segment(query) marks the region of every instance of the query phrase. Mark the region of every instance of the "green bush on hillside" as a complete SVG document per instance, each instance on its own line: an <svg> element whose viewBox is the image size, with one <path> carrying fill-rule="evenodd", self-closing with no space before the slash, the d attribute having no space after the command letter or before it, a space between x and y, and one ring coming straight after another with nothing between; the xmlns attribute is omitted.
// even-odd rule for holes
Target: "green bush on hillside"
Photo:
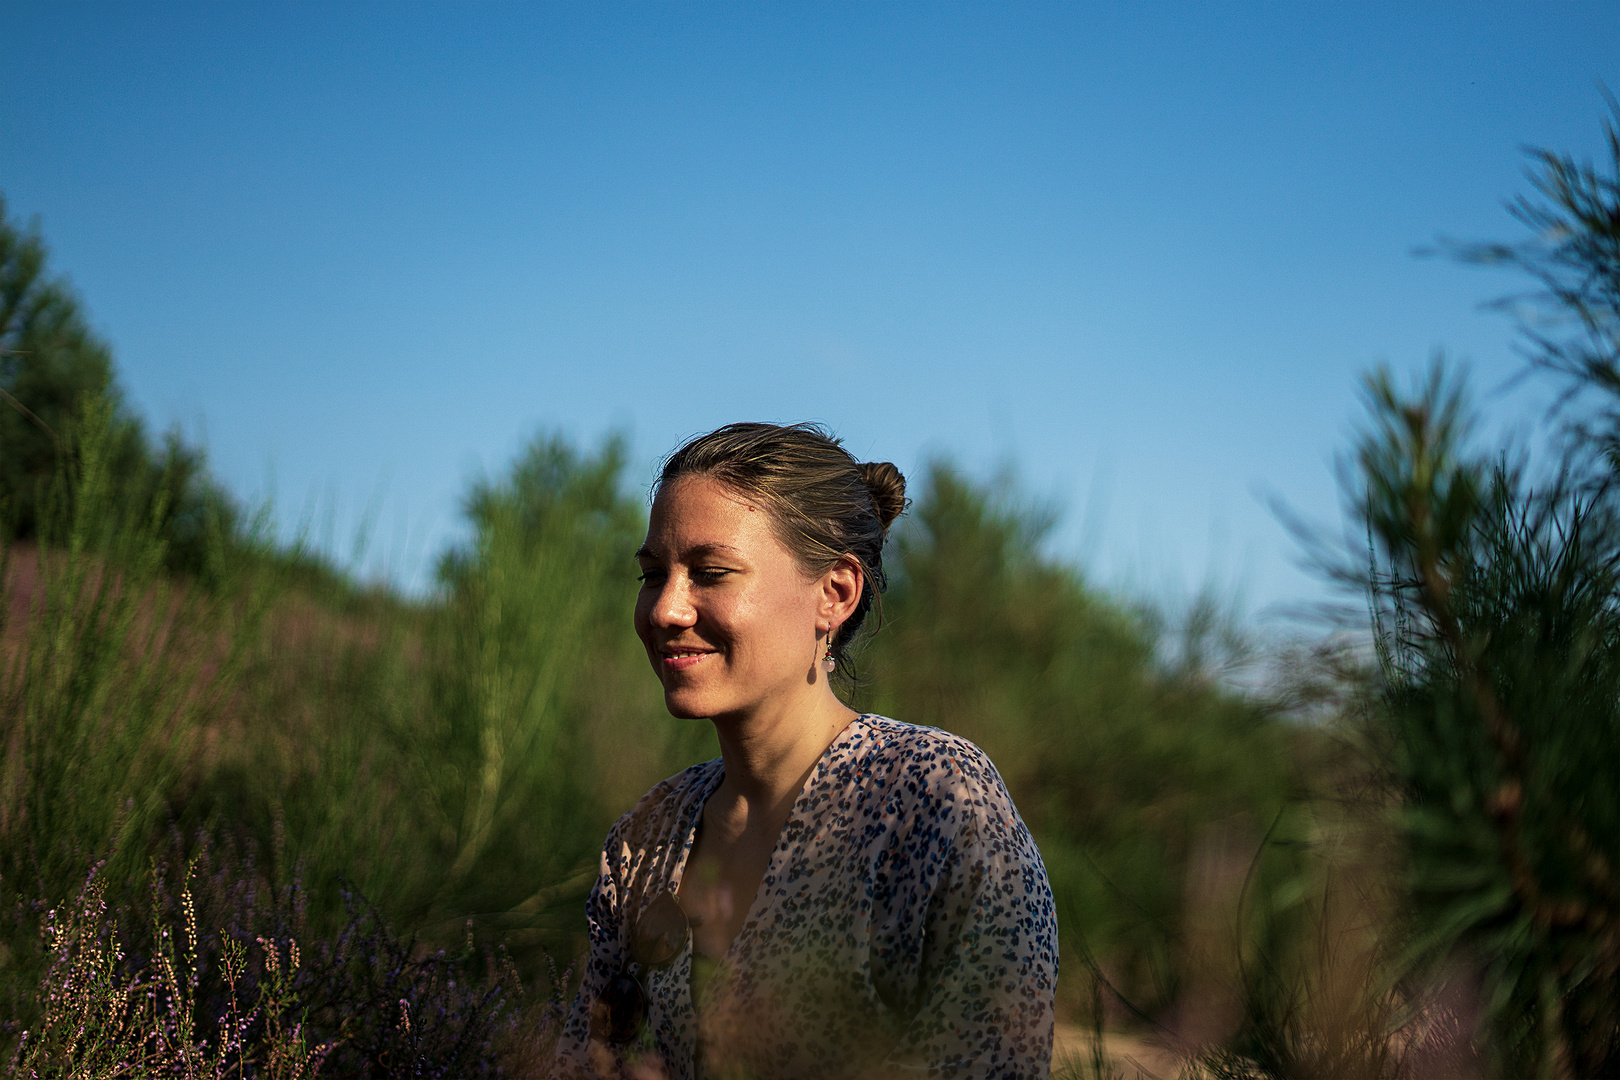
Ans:
<svg viewBox="0 0 1620 1080"><path fill-rule="evenodd" d="M153 446L143 424L120 403L109 347L92 331L67 281L48 275L46 248L37 230L23 231L7 218L4 199L0 196L0 533L15 539L33 539L49 533L53 516L47 505L87 402L109 402L110 416L101 435L103 464L115 479L120 503L138 518L157 516L165 541L167 566L195 574L206 572L211 533L230 535L240 524L234 501L207 475L202 451L187 445L175 429L165 434L160 446Z"/></svg>

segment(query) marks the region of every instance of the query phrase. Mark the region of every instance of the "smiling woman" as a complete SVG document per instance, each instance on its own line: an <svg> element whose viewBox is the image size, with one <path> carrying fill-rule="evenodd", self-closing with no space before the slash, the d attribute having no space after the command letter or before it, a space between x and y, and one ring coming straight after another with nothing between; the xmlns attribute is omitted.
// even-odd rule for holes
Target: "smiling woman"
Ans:
<svg viewBox="0 0 1620 1080"><path fill-rule="evenodd" d="M858 464L828 433L812 425L735 424L694 440L669 457L659 477L645 544L635 624L673 715L713 721L723 755L656 785L610 832L588 908L592 954L558 1053L563 1073L617 1076L628 1063L667 1077L1045 1077L1049 1071L1057 963L1054 907L1041 858L994 767L975 745L942 731L853 712L834 693L831 680L883 588L882 547L890 525L906 506L903 476L889 463Z"/></svg>

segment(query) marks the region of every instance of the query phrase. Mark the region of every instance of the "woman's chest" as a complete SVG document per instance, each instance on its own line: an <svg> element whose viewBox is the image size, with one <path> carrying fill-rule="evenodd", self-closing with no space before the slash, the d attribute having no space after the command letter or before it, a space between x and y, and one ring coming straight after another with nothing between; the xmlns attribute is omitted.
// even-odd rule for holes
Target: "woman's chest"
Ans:
<svg viewBox="0 0 1620 1080"><path fill-rule="evenodd" d="M668 1033L667 1057L692 1062L692 1076L711 1074L704 1064L744 1066L750 1074L775 1076L830 1075L814 1048L863 1046L875 1052L892 1045L915 1010L925 943L921 925L908 925L898 910L909 903L882 885L881 861L854 850L839 852L827 847L813 860L786 862L765 876L748 919L722 961L709 962L689 949L648 987L662 1021L653 1026Z"/></svg>
<svg viewBox="0 0 1620 1080"><path fill-rule="evenodd" d="M718 961L711 998L753 1015L788 1012L812 1016L851 1007L867 1013L905 1010L913 999L926 945L925 917L943 859L888 828L862 828L850 815L797 815L787 825L748 902L745 915L724 927L725 940L706 939L702 922L692 928L691 942L698 952ZM704 870L701 852L694 851L678 881L683 908L689 896L699 905L707 899L711 907L698 913L706 923L711 911L725 912L714 890L692 887ZM691 980L685 975L662 981L673 1011L686 1012ZM679 967L690 971L690 959Z"/></svg>
<svg viewBox="0 0 1620 1080"><path fill-rule="evenodd" d="M762 882L772 863L787 811L761 821L738 820L711 799L679 878L678 895L681 907L688 913L694 947L698 953L717 961L725 956L747 920L759 896Z"/></svg>

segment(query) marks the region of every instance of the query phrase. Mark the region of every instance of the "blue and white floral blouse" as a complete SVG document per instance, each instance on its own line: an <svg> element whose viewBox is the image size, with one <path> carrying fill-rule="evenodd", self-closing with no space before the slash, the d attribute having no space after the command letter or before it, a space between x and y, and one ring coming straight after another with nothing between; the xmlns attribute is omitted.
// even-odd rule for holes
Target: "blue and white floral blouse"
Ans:
<svg viewBox="0 0 1620 1080"><path fill-rule="evenodd" d="M1058 950L1054 903L1039 852L989 758L971 742L942 731L865 714L849 724L824 752L794 804L742 929L694 1007L691 941L671 965L651 972L628 965L647 990L653 1059L671 1079L746 1075L761 1080L904 1075L973 1078L1047 1077L1052 1047ZM603 987L627 967L634 920L660 894L678 889L706 800L724 775L719 759L697 765L657 785L611 829L587 908L591 950L581 989L558 1046L564 1073L615 1070L613 1050L590 1039L591 1009Z"/></svg>

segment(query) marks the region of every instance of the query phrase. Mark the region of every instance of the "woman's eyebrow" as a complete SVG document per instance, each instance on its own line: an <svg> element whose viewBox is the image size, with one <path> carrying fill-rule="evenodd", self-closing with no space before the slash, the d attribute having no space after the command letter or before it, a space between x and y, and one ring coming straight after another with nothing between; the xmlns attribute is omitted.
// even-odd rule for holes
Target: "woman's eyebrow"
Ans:
<svg viewBox="0 0 1620 1080"><path fill-rule="evenodd" d="M691 558L724 553L735 556L740 555L739 549L725 543L703 543L690 548L685 554L687 558Z"/></svg>
<svg viewBox="0 0 1620 1080"><path fill-rule="evenodd" d="M737 556L741 555L740 550L728 544L713 542L696 545L684 552L685 558L695 558L722 553ZM634 554L633 558L642 559L653 559L658 558L647 545L643 544Z"/></svg>

